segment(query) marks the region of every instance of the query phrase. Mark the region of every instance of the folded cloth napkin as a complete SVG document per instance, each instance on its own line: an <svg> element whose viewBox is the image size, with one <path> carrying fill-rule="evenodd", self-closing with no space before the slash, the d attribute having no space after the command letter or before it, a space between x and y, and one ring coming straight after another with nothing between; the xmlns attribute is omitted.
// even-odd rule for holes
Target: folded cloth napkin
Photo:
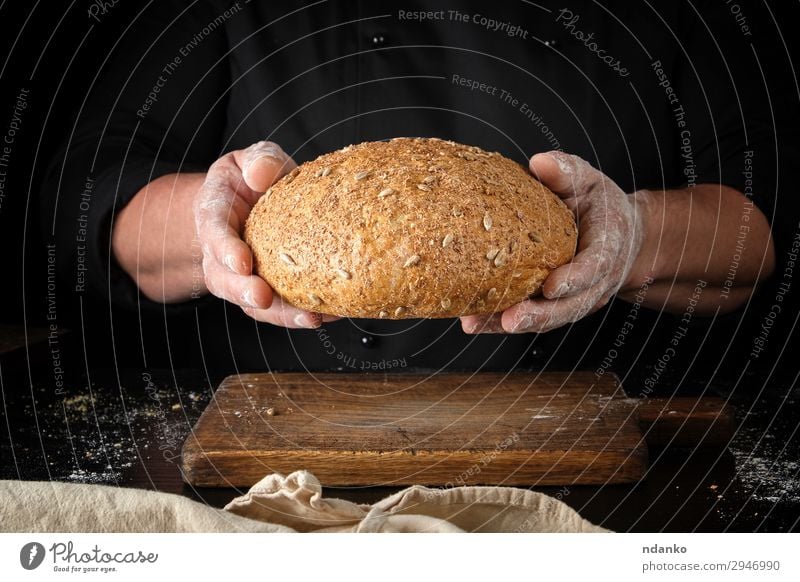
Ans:
<svg viewBox="0 0 800 582"><path fill-rule="evenodd" d="M269 475L256 484L245 494L233 500L222 511L178 495L101 485L0 480L0 530L7 532L471 532L604 532L609 531L590 523L561 501L540 493L508 487L461 487L442 489L412 486L371 505L322 496L322 486L315 476L306 471L297 471L285 477L278 474Z"/></svg>

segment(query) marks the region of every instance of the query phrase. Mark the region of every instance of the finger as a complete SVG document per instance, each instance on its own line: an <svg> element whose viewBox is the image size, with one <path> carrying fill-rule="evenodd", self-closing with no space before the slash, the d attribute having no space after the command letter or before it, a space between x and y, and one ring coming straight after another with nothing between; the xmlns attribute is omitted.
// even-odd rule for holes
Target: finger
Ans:
<svg viewBox="0 0 800 582"><path fill-rule="evenodd" d="M623 273L633 248L637 248L636 238L637 232L632 233L622 208L613 209L613 201L610 208L606 200L589 202L581 220L578 252L570 262L552 271L543 284L543 294L547 299L564 298L574 296L596 285L603 279L613 272Z"/></svg>
<svg viewBox="0 0 800 582"><path fill-rule="evenodd" d="M249 316L258 321L292 329L311 329L320 327L323 320L321 314L306 311L295 307L291 305L275 294L272 304L268 309L254 309L247 307L243 307L243 311Z"/></svg>
<svg viewBox="0 0 800 582"><path fill-rule="evenodd" d="M463 332L468 334L489 333L506 333L502 325L500 313L487 315L475 315L463 316L460 318Z"/></svg>
<svg viewBox="0 0 800 582"><path fill-rule="evenodd" d="M603 238L597 240L589 230L583 234L582 242L590 241L586 247L578 252L570 263L560 266L549 274L542 287L543 295L548 299L567 298L579 294L596 285L606 277L614 269L616 260L624 260L619 257L620 249L616 242Z"/></svg>
<svg viewBox="0 0 800 582"><path fill-rule="evenodd" d="M531 159L529 165L534 176L551 190L564 198L568 198L583 192L589 184L596 182L603 183L604 175L580 157L557 151L552 151L546 153L536 154Z"/></svg>
<svg viewBox="0 0 800 582"><path fill-rule="evenodd" d="M204 256L203 266L205 277L205 282L209 292L218 297L242 307L264 309L269 308L273 302L273 293L271 288L264 280L259 277L251 275L246 276L235 274L225 267L217 263L212 256Z"/></svg>
<svg viewBox="0 0 800 582"><path fill-rule="evenodd" d="M296 166L289 156L276 144L269 142L259 142L244 150L237 150L224 155L211 166L195 202L196 231L203 244L208 244L218 261L240 274L249 274L252 269L252 256L247 245L240 241L241 217L247 216L252 206L269 186L277 179Z"/></svg>
<svg viewBox="0 0 800 582"><path fill-rule="evenodd" d="M598 309L603 295L601 291L593 289L576 296L562 299L551 300L538 298L522 302L507 309L502 315L502 326L509 333L523 333L530 332L543 333L577 321Z"/></svg>
<svg viewBox="0 0 800 582"><path fill-rule="evenodd" d="M260 141L243 150L238 150L232 153L237 164L241 168L243 178L247 186L256 193L262 194L277 180L296 167L295 162L277 144L267 141Z"/></svg>
<svg viewBox="0 0 800 582"><path fill-rule="evenodd" d="M214 260L217 264L225 267L232 273L239 275L247 276L252 273L252 253L248 245L240 238L237 230L220 219L213 219L206 223L207 228L202 232L206 233L200 237L204 255ZM213 224L218 220L219 224Z"/></svg>
<svg viewBox="0 0 800 582"><path fill-rule="evenodd" d="M241 239L239 233L239 213L246 213L247 202L232 192L228 184L223 182L219 176L209 174L196 198L194 211L196 232L203 248L204 254L210 254L221 264L238 274L249 275L252 270L252 255L249 248Z"/></svg>

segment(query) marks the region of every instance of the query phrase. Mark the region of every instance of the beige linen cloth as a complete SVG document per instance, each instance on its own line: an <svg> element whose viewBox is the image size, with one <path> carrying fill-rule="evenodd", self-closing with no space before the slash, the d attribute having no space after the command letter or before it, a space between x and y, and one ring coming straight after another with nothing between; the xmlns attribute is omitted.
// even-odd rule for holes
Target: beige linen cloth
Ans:
<svg viewBox="0 0 800 582"><path fill-rule="evenodd" d="M563 502L544 494L508 487L461 487L442 489L412 486L371 505L357 504L345 500L323 497L321 483L308 471L297 471L285 477L278 474L269 475L256 484L245 494L233 500L222 511L178 495L101 485L0 480L0 530L7 532L603 532L608 531L587 521Z"/></svg>

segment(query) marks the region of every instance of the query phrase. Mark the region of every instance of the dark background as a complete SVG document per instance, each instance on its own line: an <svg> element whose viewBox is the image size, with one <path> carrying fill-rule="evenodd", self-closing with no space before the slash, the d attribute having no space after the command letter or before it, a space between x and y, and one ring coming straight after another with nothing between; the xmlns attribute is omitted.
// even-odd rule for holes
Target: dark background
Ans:
<svg viewBox="0 0 800 582"><path fill-rule="evenodd" d="M141 3L119 2L96 24L87 14L90 2L51 2L16 11L5 2L0 21L0 53L3 63L0 126L8 124L19 88L29 88L28 106L13 149L0 216L0 235L3 252L0 322L32 326L47 324L45 239L40 218L39 194L45 170L63 140L72 116L86 95L83 88L89 85L107 51ZM774 301L775 289L767 282L746 310L714 320L708 339L703 332L692 336L706 355L699 357L690 349L680 351L700 377L710 373L735 378L744 370L760 379L765 374L793 374L797 367L793 359L797 345L795 329L798 310L798 283L787 293L784 309L771 330L766 350L755 360L748 358L755 335ZM80 333L94 365L114 362L121 367L141 365L141 350L127 342L139 342L137 335L120 331L143 326L148 342L148 365L156 367L193 365L191 355L197 351L192 334L176 338L166 351L163 313L134 313L120 310L113 312L113 326L117 333L112 334L112 309L104 302L78 302L74 296L64 296L59 288L59 327L72 328L89 325L88 333ZM774 36L759 50L766 78L782 80L776 94L788 95L788 100L775 102L775 107L797 107L796 72L788 68L784 51L798 55L798 39L792 27L797 20L797 3L775 2L769 4L783 28L783 37ZM656 329L652 337L672 335L675 325L674 317L647 313ZM170 330L180 329L182 322L193 324L194 312L169 314ZM618 328L614 325L605 325L593 345L607 347L602 335L606 329L612 338ZM631 363L624 352L615 365L623 375ZM775 273L782 273L786 256L779 256ZM637 326L640 333L649 334L648 326ZM774 48L777 58L769 59L769 48ZM705 330L708 320L695 323ZM795 194L784 189L784 196L794 198ZM680 371L684 364L676 361L674 367ZM623 312L629 307L623 304L616 307Z"/></svg>

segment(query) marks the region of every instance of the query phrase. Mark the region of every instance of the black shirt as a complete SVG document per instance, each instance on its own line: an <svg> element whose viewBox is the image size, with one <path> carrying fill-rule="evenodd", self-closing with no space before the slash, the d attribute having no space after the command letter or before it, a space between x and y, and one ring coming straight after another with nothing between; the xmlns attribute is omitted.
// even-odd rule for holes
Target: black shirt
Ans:
<svg viewBox="0 0 800 582"><path fill-rule="evenodd" d="M86 87L88 98L76 117L62 156L54 163L43 198L48 221L55 211L60 271L70 287L93 303L167 318L163 332L174 344L197 339L190 363L240 369L311 369L506 368L549 365L558 354L577 366L610 317L607 309L568 329L543 335L465 336L457 320L392 322L355 320L326 324L321 331L291 331L253 322L234 307L213 298L167 307L148 302L113 261L108 246L113 216L146 182L176 171L203 171L223 153L265 139L277 142L299 163L348 144L401 136L436 136L499 151L523 164L535 152L559 149L584 157L626 190L675 188L702 183L724 183L750 195L779 232L793 221L774 219L784 162L797 154L797 129L790 112L781 107L781 94L766 91L759 56L758 12L746 2L744 22L723 3L529 2L336 2L292 3L157 2L135 11L109 13L106 24L119 26L119 41L110 49L101 75ZM146 326L131 325L115 333L138 338L134 345L148 343ZM75 285L78 260L85 264L81 286ZM181 327L169 326L170 316L183 312ZM76 232L81 224L87 240L76 244Z"/></svg>

